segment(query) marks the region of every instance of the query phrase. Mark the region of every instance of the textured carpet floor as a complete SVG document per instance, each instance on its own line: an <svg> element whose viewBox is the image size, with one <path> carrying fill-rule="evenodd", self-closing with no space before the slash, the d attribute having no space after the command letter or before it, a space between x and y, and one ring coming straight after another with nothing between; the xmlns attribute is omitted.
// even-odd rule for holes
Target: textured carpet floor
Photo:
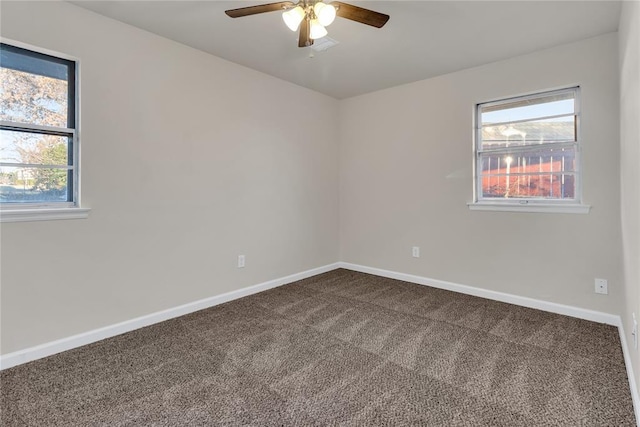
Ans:
<svg viewBox="0 0 640 427"><path fill-rule="evenodd" d="M0 375L2 426L92 425L297 425L328 425L523 426L546 425L579 426L634 426L633 411L618 333L613 327L413 284L342 270L337 270L4 371Z"/></svg>

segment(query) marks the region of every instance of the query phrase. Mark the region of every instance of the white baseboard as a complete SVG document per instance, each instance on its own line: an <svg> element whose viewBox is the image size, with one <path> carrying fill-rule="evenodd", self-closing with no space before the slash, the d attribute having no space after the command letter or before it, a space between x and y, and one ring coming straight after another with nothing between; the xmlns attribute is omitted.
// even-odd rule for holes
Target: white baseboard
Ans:
<svg viewBox="0 0 640 427"><path fill-rule="evenodd" d="M79 334L0 356L0 370L6 369L75 348L154 324L177 317L214 306L260 292L339 268L337 263L327 265L244 288L161 311Z"/></svg>
<svg viewBox="0 0 640 427"><path fill-rule="evenodd" d="M640 398L633 370L631 358L630 349L627 344L626 336L624 330L622 319L619 317L618 329L623 352L627 375L636 419L637 426L640 421Z"/></svg>
<svg viewBox="0 0 640 427"><path fill-rule="evenodd" d="M403 273L343 262L338 262L339 267L351 270L404 281L452 291L498 301L541 310L606 324L615 326L619 326L619 316L611 314L540 300L501 292L493 291L471 286L465 285Z"/></svg>

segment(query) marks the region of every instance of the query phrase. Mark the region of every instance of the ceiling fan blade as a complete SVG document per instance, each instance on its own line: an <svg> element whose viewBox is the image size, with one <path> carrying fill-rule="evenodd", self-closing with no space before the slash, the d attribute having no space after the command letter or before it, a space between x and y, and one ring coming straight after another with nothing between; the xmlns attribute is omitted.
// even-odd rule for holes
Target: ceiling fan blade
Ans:
<svg viewBox="0 0 640 427"><path fill-rule="evenodd" d="M243 17L246 16L263 13L277 11L281 11L294 6L295 4L289 0L281 2L259 5L240 8L236 9L226 10L225 13L229 16L233 18Z"/></svg>
<svg viewBox="0 0 640 427"><path fill-rule="evenodd" d="M299 38L299 42L298 47L305 47L313 45L314 40L310 38L310 28L309 19L304 18L300 23Z"/></svg>
<svg viewBox="0 0 640 427"><path fill-rule="evenodd" d="M337 7L337 16L379 28L383 27L389 19L389 15L384 14L367 9L341 2L335 1L329 4L331 4Z"/></svg>

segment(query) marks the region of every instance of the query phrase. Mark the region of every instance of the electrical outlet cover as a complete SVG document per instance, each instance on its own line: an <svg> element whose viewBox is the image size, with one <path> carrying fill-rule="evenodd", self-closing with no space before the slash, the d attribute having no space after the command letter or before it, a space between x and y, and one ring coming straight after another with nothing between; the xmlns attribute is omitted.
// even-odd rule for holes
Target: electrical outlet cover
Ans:
<svg viewBox="0 0 640 427"><path fill-rule="evenodd" d="M604 295L608 294L608 283L606 279L602 279L596 278L595 281L595 293L600 294L604 294Z"/></svg>

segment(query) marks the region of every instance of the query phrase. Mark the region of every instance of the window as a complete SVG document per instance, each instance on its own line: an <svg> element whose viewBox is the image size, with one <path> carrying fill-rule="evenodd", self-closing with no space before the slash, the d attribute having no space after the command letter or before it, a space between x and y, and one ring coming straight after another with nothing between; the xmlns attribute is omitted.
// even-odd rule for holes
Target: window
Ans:
<svg viewBox="0 0 640 427"><path fill-rule="evenodd" d="M469 207L502 210L550 211L561 212L588 212L588 207L581 205L580 184L579 87L478 104L476 110L475 189L475 202Z"/></svg>
<svg viewBox="0 0 640 427"><path fill-rule="evenodd" d="M0 99L0 205L3 219L16 218L15 211L34 210L49 211L53 209L78 208L78 156L76 82L76 62L3 43L0 46Z"/></svg>

